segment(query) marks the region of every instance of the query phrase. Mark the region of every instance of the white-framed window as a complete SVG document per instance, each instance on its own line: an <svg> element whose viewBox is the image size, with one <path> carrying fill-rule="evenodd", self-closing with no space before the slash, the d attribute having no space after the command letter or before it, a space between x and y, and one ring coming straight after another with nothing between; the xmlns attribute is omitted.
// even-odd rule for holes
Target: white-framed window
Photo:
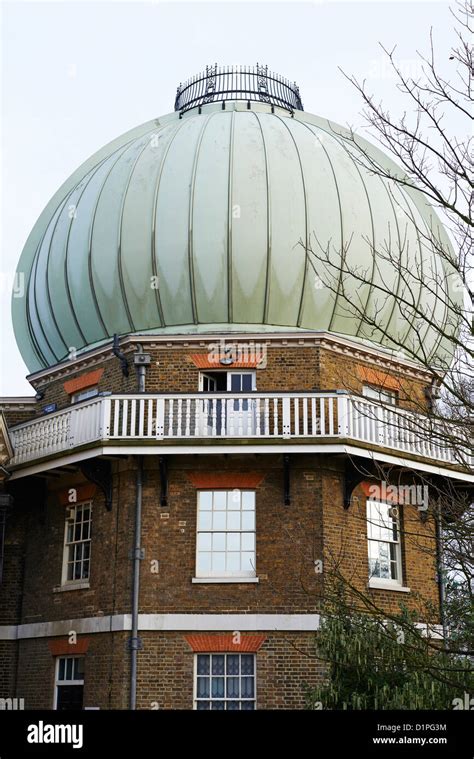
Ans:
<svg viewBox="0 0 474 759"><path fill-rule="evenodd" d="M90 575L92 510L92 501L68 505L66 512L62 580L63 585L78 583L87 583Z"/></svg>
<svg viewBox="0 0 474 759"><path fill-rule="evenodd" d="M256 710L256 654L205 653L207 654L195 654L194 705L196 710Z"/></svg>
<svg viewBox="0 0 474 759"><path fill-rule="evenodd" d="M395 391L384 389L381 387L373 385L363 385L362 392L363 396L389 405L398 405L398 393Z"/></svg>
<svg viewBox="0 0 474 759"><path fill-rule="evenodd" d="M234 370L235 371L217 370L219 371L200 372L199 379L199 390L205 392L251 392L256 390L256 371Z"/></svg>
<svg viewBox="0 0 474 759"><path fill-rule="evenodd" d="M255 491L234 489L233 490L198 491L197 528L196 578L256 577Z"/></svg>
<svg viewBox="0 0 474 759"><path fill-rule="evenodd" d="M62 657L58 657L55 664L55 678L54 709L59 710L81 710L83 706L84 676L84 657L66 656Z"/></svg>
<svg viewBox="0 0 474 759"><path fill-rule="evenodd" d="M71 403L75 403L94 397L98 395L99 391L97 386L92 387L76 392L71 395Z"/></svg>
<svg viewBox="0 0 474 759"><path fill-rule="evenodd" d="M367 500L367 524L369 567L369 582L373 580L400 585L402 584L402 571L399 518L399 507L381 501Z"/></svg>

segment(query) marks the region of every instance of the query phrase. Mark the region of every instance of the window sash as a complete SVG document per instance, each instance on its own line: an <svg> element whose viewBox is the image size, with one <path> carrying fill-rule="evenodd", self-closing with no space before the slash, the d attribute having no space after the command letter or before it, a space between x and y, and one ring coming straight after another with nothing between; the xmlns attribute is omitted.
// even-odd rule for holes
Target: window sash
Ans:
<svg viewBox="0 0 474 759"><path fill-rule="evenodd" d="M363 385L362 392L362 396L390 405L397 405L398 401L398 393L395 391L389 390L373 385Z"/></svg>
<svg viewBox="0 0 474 759"><path fill-rule="evenodd" d="M95 397L99 394L99 390L97 386L95 387L87 388L81 391L76 392L71 395L71 403L75 403L78 402Z"/></svg>
<svg viewBox="0 0 474 759"><path fill-rule="evenodd" d="M224 490L206 491L198 492L196 548L196 577L256 577L256 566L255 491Z"/></svg>
<svg viewBox="0 0 474 759"><path fill-rule="evenodd" d="M224 710L228 710L229 704L236 704L236 710L241 710L247 706L252 706L252 710L256 709L256 654L226 653L200 653L195 655L194 680L194 709L198 711L199 705L208 704L209 710L213 710L213 705L222 704ZM242 660L252 658L252 673L243 672ZM208 659L207 673L198 672L200 660ZM238 672L232 672L229 663L229 657L238 660ZM223 665L218 672L213 672L216 660L223 660ZM207 680L207 693L200 695L200 686ZM229 691L236 687L239 695L228 695ZM252 691L252 695L242 695L243 690L247 690L249 687ZM219 687L219 692L215 692Z"/></svg>
<svg viewBox="0 0 474 759"><path fill-rule="evenodd" d="M87 501L69 505L65 521L62 579L62 585L89 581L90 575L91 547L92 509L92 501ZM84 516L88 510L88 515L85 520Z"/></svg>
<svg viewBox="0 0 474 759"><path fill-rule="evenodd" d="M399 517L390 516L388 512L392 506L384 502L367 500L367 527L368 547L369 579L378 579L400 585L402 581L402 569L400 535Z"/></svg>
<svg viewBox="0 0 474 759"><path fill-rule="evenodd" d="M60 699L60 690L72 687L77 687L84 688L84 657L72 656L61 656L56 658L55 667L54 690L54 702L53 706L54 710L57 710ZM73 675L77 675L78 662L81 662L82 666L82 677L67 679L68 664L72 662L71 670ZM61 663L64 663L64 678L60 677Z"/></svg>

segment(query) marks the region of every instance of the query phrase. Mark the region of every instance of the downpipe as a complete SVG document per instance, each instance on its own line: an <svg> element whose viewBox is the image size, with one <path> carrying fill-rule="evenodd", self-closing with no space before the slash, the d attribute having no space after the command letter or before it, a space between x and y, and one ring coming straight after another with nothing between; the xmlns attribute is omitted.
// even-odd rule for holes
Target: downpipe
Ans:
<svg viewBox="0 0 474 759"><path fill-rule="evenodd" d="M444 543L442 525L442 513L440 503L438 503L437 513L435 517L437 552L437 569L440 607L440 614L443 632L444 645L447 646L448 629L446 619L446 589L445 585L446 581L445 575L444 556Z"/></svg>
<svg viewBox="0 0 474 759"><path fill-rule="evenodd" d="M140 563L143 558L143 552L141 546L142 499L143 489L143 457L138 455L137 460L136 485L135 524L133 555L132 611L132 636L130 640L131 668L130 666L130 710L136 710L137 692L137 677L138 651L142 648L142 643L139 637L138 632L139 596L140 584Z"/></svg>

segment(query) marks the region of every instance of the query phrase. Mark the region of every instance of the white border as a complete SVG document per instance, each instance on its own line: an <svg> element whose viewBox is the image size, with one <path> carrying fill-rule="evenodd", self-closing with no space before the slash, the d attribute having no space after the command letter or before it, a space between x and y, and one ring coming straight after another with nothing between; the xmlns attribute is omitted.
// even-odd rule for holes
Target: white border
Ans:
<svg viewBox="0 0 474 759"><path fill-rule="evenodd" d="M320 614L139 614L138 627L141 631L245 631L293 631L302 632L319 630ZM68 635L72 630L79 634L89 634L128 631L132 630L132 618L130 614L93 617L15 625L0 626L0 640L11 640Z"/></svg>

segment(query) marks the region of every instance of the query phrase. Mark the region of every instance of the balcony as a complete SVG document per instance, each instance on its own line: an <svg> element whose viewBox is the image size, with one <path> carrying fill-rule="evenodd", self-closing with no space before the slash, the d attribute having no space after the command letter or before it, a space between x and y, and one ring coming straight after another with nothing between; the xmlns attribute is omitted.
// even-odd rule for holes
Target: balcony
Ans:
<svg viewBox="0 0 474 759"><path fill-rule="evenodd" d="M472 465L472 457L464 445L460 445L455 426L425 416L342 392L318 393L253 393L248 394L238 393L214 393L113 395L95 398L14 427L9 431L15 455L8 465L14 468L42 460L60 458L73 453L78 461L83 451L97 449L97 453L131 453L130 446L139 446L146 452L159 452L160 446L180 452L226 445L236 444L249 450L264 445L264 451L281 450L281 446L291 444L292 450L320 450L323 444L329 454L331 444L346 443L359 448L403 454L403 458L420 458L451 467L465 469Z"/></svg>

